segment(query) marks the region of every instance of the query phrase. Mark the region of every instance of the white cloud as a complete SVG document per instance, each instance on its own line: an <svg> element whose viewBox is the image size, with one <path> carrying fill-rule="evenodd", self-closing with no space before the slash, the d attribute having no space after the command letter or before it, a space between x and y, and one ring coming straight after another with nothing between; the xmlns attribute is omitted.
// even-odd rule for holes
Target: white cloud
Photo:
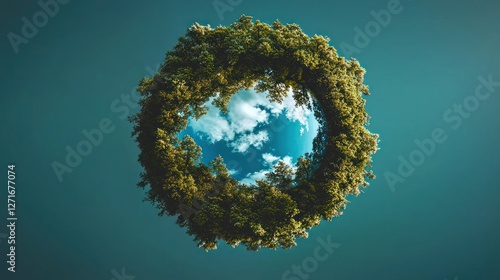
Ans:
<svg viewBox="0 0 500 280"><path fill-rule="evenodd" d="M262 124L267 124L271 115L276 117L285 112L286 118L293 122L297 121L301 124L300 135L309 130L308 119L312 113L310 110L304 107L297 107L292 95L291 89L289 89L289 93L282 103L270 102L266 96L267 93L257 93L254 89L247 91L241 91L232 96L231 101L228 106L228 115L223 115L220 110L211 104L213 97L207 103L208 113L199 119L191 119L189 125L195 132L207 137L210 142L226 141L228 146L233 148L234 152L245 153L251 145L258 149L266 142L270 140L266 130L256 131L258 126Z"/></svg>
<svg viewBox="0 0 500 280"><path fill-rule="evenodd" d="M240 133L251 132L261 123L268 123L269 114L264 110L258 107L261 103L255 98L248 100L243 99L238 96L236 96L231 102L228 108L228 118L231 122L231 126L235 133Z"/></svg>
<svg viewBox="0 0 500 280"><path fill-rule="evenodd" d="M264 143L268 141L269 139L267 131L263 130L255 134L251 133L243 135L234 141L229 144L232 148L233 146L233 151L244 153L247 151L250 146L254 146L256 149L260 149L262 147Z"/></svg>
<svg viewBox="0 0 500 280"><path fill-rule="evenodd" d="M230 175L234 175L239 173L239 171L234 169L229 169L228 171Z"/></svg>
<svg viewBox="0 0 500 280"><path fill-rule="evenodd" d="M290 156L287 156L283 157L283 159L281 159L285 164L293 168L292 157Z"/></svg>
<svg viewBox="0 0 500 280"><path fill-rule="evenodd" d="M241 183L249 185L255 184L256 180L260 180L265 179L265 175L270 171L268 170L261 170L256 172L247 174L247 175L244 179L240 180Z"/></svg>
<svg viewBox="0 0 500 280"><path fill-rule="evenodd" d="M265 162L265 165L269 166L273 166L275 162L277 162L279 159L280 158L269 153L263 153L262 156Z"/></svg>
<svg viewBox="0 0 500 280"><path fill-rule="evenodd" d="M274 165L278 163L278 161L282 161L286 164L293 168L295 171L295 167L293 165L293 158L290 156L285 156L282 158L273 155L269 153L265 153L261 155L264 161L264 165L268 168L251 173L248 173L244 179L240 180L240 182L248 185L255 184L255 180L265 179L265 175L269 172L273 171Z"/></svg>
<svg viewBox="0 0 500 280"><path fill-rule="evenodd" d="M207 114L198 120L192 119L189 124L195 132L201 132L207 136L212 143L217 142L223 140L228 141L234 139L235 133L231 128L229 122L225 118L220 115L220 110L212 105L208 104L209 110Z"/></svg>
<svg viewBox="0 0 500 280"><path fill-rule="evenodd" d="M289 120L293 122L297 121L302 125L300 135L302 135L304 131L304 129L309 132L308 118L312 113L312 111L303 106L299 107L294 106L296 105L296 104L290 91L289 90L289 95L282 101L285 105L286 112L286 116Z"/></svg>

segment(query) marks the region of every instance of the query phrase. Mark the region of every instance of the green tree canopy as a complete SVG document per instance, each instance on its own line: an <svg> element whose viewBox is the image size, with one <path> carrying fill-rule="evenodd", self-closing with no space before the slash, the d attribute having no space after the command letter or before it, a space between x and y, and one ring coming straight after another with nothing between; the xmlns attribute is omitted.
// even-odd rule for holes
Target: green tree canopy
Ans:
<svg viewBox="0 0 500 280"><path fill-rule="evenodd" d="M328 44L329 39L316 35L310 38L295 24L284 25L277 20L271 25L243 16L230 26L213 28L194 24L167 55L164 62L154 77L141 79L138 89L142 96L140 112L131 118L134 125L134 135L141 151L139 161L144 169L138 186L148 189L147 199L157 206L161 215L177 216L178 225L187 227L187 232L206 250L215 249L220 239L233 246L242 244L250 250L257 250L262 247L275 248L289 248L295 246L297 237L307 237L307 230L320 223L321 219L329 220L340 214L348 202L346 196L360 194L360 188L368 186L366 179L375 178L370 169L371 155L377 151L377 136L366 129L369 117L364 108L365 102L361 94L369 95L368 87L363 84L364 70L355 59L348 60L339 56L334 48ZM214 105L225 113L233 93L255 86L258 92L267 92L270 100L280 102L286 97L288 88L293 88L293 97L298 105L311 106L321 127L313 143L313 152L300 157L293 168L280 161L264 179L257 181L255 185L244 185L231 177L222 157L218 156L207 166L200 161L202 150L190 136L180 139L176 136L187 127L189 118L199 118L208 112L205 103L212 97Z"/></svg>

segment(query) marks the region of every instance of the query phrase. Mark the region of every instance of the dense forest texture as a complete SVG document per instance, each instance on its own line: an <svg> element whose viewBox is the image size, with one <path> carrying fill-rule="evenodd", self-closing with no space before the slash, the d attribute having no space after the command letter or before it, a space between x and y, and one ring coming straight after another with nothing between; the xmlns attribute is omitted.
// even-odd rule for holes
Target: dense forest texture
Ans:
<svg viewBox="0 0 500 280"><path fill-rule="evenodd" d="M307 237L307 230L319 224L322 219L329 220L341 214L347 203L347 195L358 195L368 184L366 180L375 177L370 169L371 157L376 151L378 135L370 133L366 128L370 119L364 108L365 102L362 95L369 95L368 87L363 84L364 70L355 59L348 60L338 55L334 47L330 46L327 39L321 36L307 37L296 24L283 25L277 20L271 26L243 15L231 26L214 28L194 24L167 55L164 62L154 77L141 79L138 89L142 96L140 112L131 118L134 128L133 134L140 148L139 162L144 168L138 186L147 190L147 198L160 210L159 214L176 216L178 225L185 227L204 250L216 249L218 241L222 240L233 246L241 244L254 251L260 248L290 248L296 245L296 237ZM300 157L293 167L280 161L264 180L259 180L253 185L245 185L232 178L221 156L216 157L208 165L201 162L202 150L189 135L179 139L178 134L186 128L190 118L200 118L208 111L204 104L212 97L215 105L225 114L232 95L241 90L254 87L258 92L267 92L270 101L281 102L291 88L297 105L312 108L321 127L313 143L313 151Z"/></svg>

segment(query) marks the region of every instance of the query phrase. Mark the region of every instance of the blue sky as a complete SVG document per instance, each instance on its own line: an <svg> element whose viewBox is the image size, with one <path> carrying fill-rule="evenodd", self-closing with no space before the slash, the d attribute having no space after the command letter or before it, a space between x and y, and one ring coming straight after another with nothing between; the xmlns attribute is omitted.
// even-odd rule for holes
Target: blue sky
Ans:
<svg viewBox="0 0 500 280"><path fill-rule="evenodd" d="M42 9L36 1L2 1L0 12L0 107L0 154L3 168L14 162L17 167L17 209L19 220L16 228L18 271L14 274L6 272L6 188L0 193L0 279L115 279L123 271L140 279L283 279L294 267L318 263L307 275L309 280L408 279L500 279L500 211L498 182L500 130L500 88L494 87L489 97L470 108L481 77L500 82L500 2L496 0L462 1L400 1L396 9L390 0L326 1L235 1L222 14L215 9L213 1L84 1L70 0L66 5L59 5L59 11L15 50L7 37L9 33L22 34L23 16L30 20ZM298 239L298 246L290 250L249 252L222 244L217 251L206 253L198 247L172 217L158 217L156 208L144 201L144 191L136 187L141 169L137 159L139 151L131 136L132 126L125 118L139 109L132 93L141 78L150 74L193 22L214 26L230 24L244 13L269 24L278 18L283 23L298 23L306 34L328 36L341 55L350 55L339 48L343 43L353 45L376 20L373 15L390 8L394 11L388 24L372 29L365 43L353 54L367 70L366 81L373 95L367 96L367 111L372 117L369 130L380 135L380 149L374 157L373 168L377 178L357 197L349 197L350 203L343 215L310 230L308 239ZM391 188L384 175L391 172L397 175L402 158L407 160L420 149L415 142L430 139L439 127L447 136L411 173ZM54 161L66 165L67 147L74 149L88 138L81 132L98 129L109 120L112 128L92 150L59 179L53 169ZM266 144L275 149L271 154L282 157L294 150L294 142L278 140L282 137L295 138L300 127L296 121ZM319 262L314 253L322 243L318 238L341 244ZM204 155L212 158L219 148L228 151L226 143L219 141L214 149L204 149ZM448 111L462 122L458 128L443 115ZM247 160L233 153L237 165L248 167ZM471 109L461 115L455 105ZM255 157L257 172L260 168L262 156Z"/></svg>
<svg viewBox="0 0 500 280"><path fill-rule="evenodd" d="M266 174L280 160L293 167L298 157L312 151L312 140L317 134L318 123L315 118L313 111L304 106L296 106L291 89L288 90L288 95L281 103L268 101L267 92L257 92L253 89L248 90L241 90L233 96L228 106L228 113L224 114L212 104L213 97L205 104L208 108L207 114L197 120L192 118L188 125L188 129L179 135L179 138L186 134L190 134L205 152L202 161L206 163L210 162L213 158L212 154L218 154L222 155L231 174L243 183L254 184L256 179L264 179ZM246 164L236 164L242 161Z"/></svg>

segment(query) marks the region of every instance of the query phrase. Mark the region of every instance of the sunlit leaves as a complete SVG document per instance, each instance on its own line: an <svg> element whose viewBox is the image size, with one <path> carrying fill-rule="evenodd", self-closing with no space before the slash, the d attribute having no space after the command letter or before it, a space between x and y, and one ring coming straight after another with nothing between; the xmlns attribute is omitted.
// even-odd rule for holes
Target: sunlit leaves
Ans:
<svg viewBox="0 0 500 280"><path fill-rule="evenodd" d="M138 186L147 189L147 199L158 207L160 215L176 215L178 225L187 227L187 232L206 250L216 249L218 240L223 240L232 246L242 244L252 251L261 248L289 248L296 245L295 238L307 237L307 230L319 224L322 218L328 220L341 214L348 202L346 196L361 194L360 188L368 186L367 180L375 177L370 169L371 155L377 151L377 136L366 129L369 117L364 108L365 101L361 96L370 92L363 82L365 71L355 59L349 61L339 56L327 38L316 35L309 37L295 24L283 24L277 20L271 25L243 16L228 27L220 26L215 28L195 23L167 54L159 71L151 78L142 78L137 89L142 94L141 111L129 119L135 124L133 133L141 151L139 161L144 168ZM266 92L271 101L282 102L291 87L296 104L312 109L320 126L313 142L313 152L300 157L294 167L279 161L264 180L258 180L255 187L244 185L232 178L221 156L217 156L207 166L201 162L202 150L190 136L178 139L178 133L186 128L189 118L199 118L207 113L206 102L212 98L212 103L225 114L232 96L239 90L254 87L257 91Z"/></svg>

